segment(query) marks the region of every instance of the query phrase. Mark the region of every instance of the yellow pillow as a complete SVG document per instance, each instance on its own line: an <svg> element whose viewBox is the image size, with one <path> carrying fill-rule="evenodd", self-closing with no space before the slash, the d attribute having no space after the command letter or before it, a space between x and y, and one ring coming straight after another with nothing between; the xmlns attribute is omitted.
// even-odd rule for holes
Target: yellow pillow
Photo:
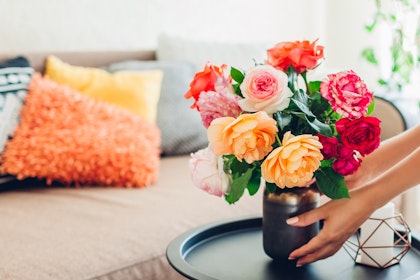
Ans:
<svg viewBox="0 0 420 280"><path fill-rule="evenodd" d="M60 84L65 85L86 95L95 99L101 100L129 110L152 122L156 121L158 104L163 76L163 70L137 71L120 71L113 73L108 73L107 71L97 68L75 66L65 63L55 56L51 55L47 57L45 75Z"/></svg>

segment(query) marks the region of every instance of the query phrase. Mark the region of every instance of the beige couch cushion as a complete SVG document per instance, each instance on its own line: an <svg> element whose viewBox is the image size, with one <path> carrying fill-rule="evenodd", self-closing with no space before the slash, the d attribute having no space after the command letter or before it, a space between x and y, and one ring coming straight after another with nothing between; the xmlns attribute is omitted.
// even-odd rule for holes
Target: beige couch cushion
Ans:
<svg viewBox="0 0 420 280"><path fill-rule="evenodd" d="M236 205L229 205L222 199L203 192L192 185L188 168L188 156L162 158L160 170L160 178L157 185L142 189L120 189L99 187L74 189L66 188L39 188L25 189L0 193L0 279L125 279L183 279L169 265L165 256L165 250L170 241L187 230L205 223L227 218L261 213L261 192L253 198L246 194Z"/></svg>

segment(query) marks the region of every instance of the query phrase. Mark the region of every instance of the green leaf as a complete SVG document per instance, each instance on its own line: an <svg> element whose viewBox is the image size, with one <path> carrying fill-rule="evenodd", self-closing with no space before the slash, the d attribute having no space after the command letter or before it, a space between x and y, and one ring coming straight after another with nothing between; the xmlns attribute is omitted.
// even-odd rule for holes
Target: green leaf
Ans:
<svg viewBox="0 0 420 280"><path fill-rule="evenodd" d="M332 158L328 160L322 160L321 163L321 168L324 167L332 167L332 164L334 159Z"/></svg>
<svg viewBox="0 0 420 280"><path fill-rule="evenodd" d="M240 176L233 178L233 181L231 185L231 189L228 195L226 197L225 195L225 200L230 204L232 204L236 202L241 198L244 193L244 191L247 187L251 178L254 168L250 168L244 173Z"/></svg>
<svg viewBox="0 0 420 280"><path fill-rule="evenodd" d="M267 192L274 193L277 189L278 188L276 184L267 182L265 184L265 188L269 191Z"/></svg>
<svg viewBox="0 0 420 280"><path fill-rule="evenodd" d="M375 55L374 49L372 48L366 48L362 50L362 56L370 63L374 65L378 65L378 61Z"/></svg>
<svg viewBox="0 0 420 280"><path fill-rule="evenodd" d="M302 102L302 101L298 99L292 98L293 103L304 113L308 116L311 117L315 117L315 116L310 110L308 107L308 106L307 102Z"/></svg>
<svg viewBox="0 0 420 280"><path fill-rule="evenodd" d="M307 107L309 107L309 103L308 105L309 100L308 96L305 92L301 91L296 91L292 99L296 100L303 104Z"/></svg>
<svg viewBox="0 0 420 280"><path fill-rule="evenodd" d="M320 121L316 118L312 118L312 119L307 118L307 121L310 126L317 132L322 134L328 137L332 137L334 135L330 126Z"/></svg>
<svg viewBox="0 0 420 280"><path fill-rule="evenodd" d="M289 125L290 124L292 120L292 116L283 112L276 112L274 115L275 118L278 124L281 131L283 131L285 127Z"/></svg>
<svg viewBox="0 0 420 280"><path fill-rule="evenodd" d="M234 90L234 93L239 96L243 98L242 92L241 92L240 88L240 84L233 84L232 86Z"/></svg>
<svg viewBox="0 0 420 280"><path fill-rule="evenodd" d="M292 100L297 106L305 115L305 118L307 122L311 127L311 128L317 132L325 135L329 137L333 136L332 130L331 130L330 126L318 120L314 114L310 110L307 106L307 105L303 103L296 99L292 99Z"/></svg>
<svg viewBox="0 0 420 280"><path fill-rule="evenodd" d="M234 80L239 84L241 84L243 82L244 78L244 74L239 70L237 68L231 67L231 69L230 74L233 80Z"/></svg>
<svg viewBox="0 0 420 280"><path fill-rule="evenodd" d="M369 105L367 110L367 114L368 116L372 114L374 112L375 104L375 99L373 99L373 100Z"/></svg>
<svg viewBox="0 0 420 280"><path fill-rule="evenodd" d="M316 118L322 121L328 116L330 111L332 111L330 103L324 98L322 96L319 91L317 92L313 92L310 97L311 101L312 101L311 104L310 108L313 113L313 114L318 117Z"/></svg>
<svg viewBox="0 0 420 280"><path fill-rule="evenodd" d="M320 88L321 81L312 81L308 83L309 91L312 93L319 92Z"/></svg>
<svg viewBox="0 0 420 280"><path fill-rule="evenodd" d="M261 181L261 173L257 171L260 169L254 169L254 171L247 186L248 191L251 196L252 196L257 193L257 192L259 189Z"/></svg>
<svg viewBox="0 0 420 280"><path fill-rule="evenodd" d="M337 173L330 167L322 167L316 171L315 174L316 179L316 183L320 191L330 198L333 199L349 198L350 197L347 186L345 184L343 176Z"/></svg>

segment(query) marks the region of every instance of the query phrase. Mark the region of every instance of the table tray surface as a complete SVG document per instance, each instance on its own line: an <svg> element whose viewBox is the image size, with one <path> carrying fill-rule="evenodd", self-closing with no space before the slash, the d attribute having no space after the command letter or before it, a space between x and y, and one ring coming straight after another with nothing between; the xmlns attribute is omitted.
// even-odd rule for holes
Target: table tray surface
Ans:
<svg viewBox="0 0 420 280"><path fill-rule="evenodd" d="M338 279L342 280L349 279L367 279L371 280L380 279L420 279L420 240L417 232L412 232L412 247L399 263L384 269L375 268L355 263L351 256L342 248L333 256L299 268L295 268L295 263L288 261L283 263L275 262L265 254L262 245L262 216L253 216L221 221L197 227L179 236L170 243L167 249L167 257L171 265L181 274L191 279L208 280L214 279L247 280L274 279L278 280L287 279L315 279L319 280Z"/></svg>

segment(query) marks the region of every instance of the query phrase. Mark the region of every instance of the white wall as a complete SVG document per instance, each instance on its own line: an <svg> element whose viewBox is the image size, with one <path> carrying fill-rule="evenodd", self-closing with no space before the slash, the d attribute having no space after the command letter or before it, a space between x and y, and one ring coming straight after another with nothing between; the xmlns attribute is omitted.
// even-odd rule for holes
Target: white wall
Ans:
<svg viewBox="0 0 420 280"><path fill-rule="evenodd" d="M360 57L360 51L370 39L362 26L373 12L373 0L295 0L291 1L281 0L207 0L75 0L69 1L47 0L0 0L0 52L88 50L128 50L156 48L158 36L161 32L199 40L214 40L228 42L255 42L274 43L286 40L319 39L321 44L326 46L324 68L335 68L339 70L352 68L362 76L370 70Z"/></svg>

